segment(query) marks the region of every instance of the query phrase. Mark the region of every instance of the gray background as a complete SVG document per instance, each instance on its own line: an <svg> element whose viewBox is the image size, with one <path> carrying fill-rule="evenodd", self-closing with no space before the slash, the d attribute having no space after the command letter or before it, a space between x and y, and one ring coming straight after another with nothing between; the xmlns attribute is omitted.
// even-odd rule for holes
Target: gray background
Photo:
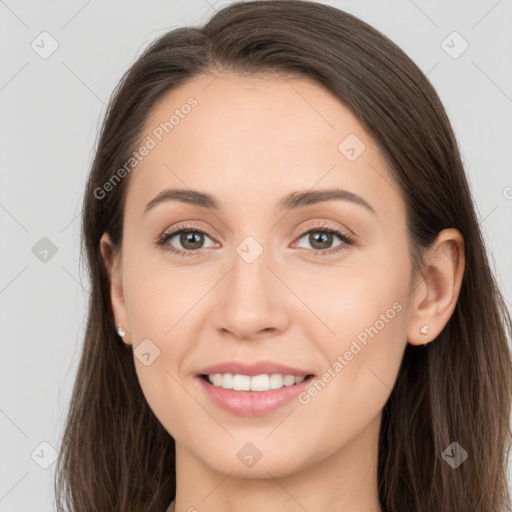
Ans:
<svg viewBox="0 0 512 512"><path fill-rule="evenodd" d="M2 328L0 370L0 512L54 511L52 446L57 451L74 379L85 322L88 282L79 267L80 204L98 129L109 96L120 77L150 41L173 27L202 23L225 2L198 0L184 2L100 1L23 2L14 0L0 0L0 100L1 158L0 219L2 234L2 263L0 267L0 311ZM495 272L509 305L512 301L511 235L512 213L512 0L444 1L411 0L358 2L354 0L324 2L353 13L384 33L406 51L430 79L444 103L458 139ZM44 60L31 46L33 40L39 52L51 50L51 39L39 35L46 30L59 45L56 51ZM469 45L466 51L454 58L463 48L464 40L450 34L456 30Z"/></svg>

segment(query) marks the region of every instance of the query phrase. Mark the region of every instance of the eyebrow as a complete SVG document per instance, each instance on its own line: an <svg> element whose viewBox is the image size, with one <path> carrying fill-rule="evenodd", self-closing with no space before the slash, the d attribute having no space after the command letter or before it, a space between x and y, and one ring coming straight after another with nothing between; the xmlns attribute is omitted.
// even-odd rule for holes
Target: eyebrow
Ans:
<svg viewBox="0 0 512 512"><path fill-rule="evenodd" d="M338 188L327 188L329 189L299 191L293 192L283 197L277 205L279 210L292 210L319 203L332 200L342 200L349 201L363 207L374 214L376 213L373 207L362 197L349 191ZM151 201L146 204L143 215L160 203L173 200L197 206L205 209L220 210L220 201L210 194L196 190L188 189L165 189L155 196Z"/></svg>

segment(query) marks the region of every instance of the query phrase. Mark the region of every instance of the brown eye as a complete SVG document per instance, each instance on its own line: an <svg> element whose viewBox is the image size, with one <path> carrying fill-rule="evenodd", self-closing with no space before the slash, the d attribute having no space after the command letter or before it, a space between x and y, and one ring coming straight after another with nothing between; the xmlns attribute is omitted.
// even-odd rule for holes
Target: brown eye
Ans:
<svg viewBox="0 0 512 512"><path fill-rule="evenodd" d="M338 229L320 226L305 232L300 236L298 240L305 239L306 237L311 249L317 254L331 254L342 250L353 243L350 236ZM334 237L338 238L342 242L334 246L333 245Z"/></svg>
<svg viewBox="0 0 512 512"><path fill-rule="evenodd" d="M333 234L329 232L323 231L310 231L309 234L308 241L311 245L313 249L322 250L329 249L332 244L333 240Z"/></svg>
<svg viewBox="0 0 512 512"><path fill-rule="evenodd" d="M204 233L197 231L182 231L179 236L179 240L183 248L189 250L194 250L201 249L204 242Z"/></svg>
<svg viewBox="0 0 512 512"><path fill-rule="evenodd" d="M209 246L204 246L206 239L211 239L208 234L197 228L189 227L174 230L170 233L164 233L158 241L158 245L171 252L183 255L194 255L196 254L206 247L213 247L215 244L212 240Z"/></svg>

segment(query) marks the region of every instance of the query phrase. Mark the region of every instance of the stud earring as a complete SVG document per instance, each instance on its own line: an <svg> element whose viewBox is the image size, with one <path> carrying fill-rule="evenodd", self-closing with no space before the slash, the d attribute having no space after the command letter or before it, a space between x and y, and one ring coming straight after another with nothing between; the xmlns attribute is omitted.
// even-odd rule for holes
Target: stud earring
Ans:
<svg viewBox="0 0 512 512"><path fill-rule="evenodd" d="M420 328L420 332L421 334L426 336L427 334L428 336L428 330L429 326L427 325L425 325Z"/></svg>
<svg viewBox="0 0 512 512"><path fill-rule="evenodd" d="M126 334L126 333L123 329L121 323L118 322L117 325L117 332L120 337L124 337Z"/></svg>

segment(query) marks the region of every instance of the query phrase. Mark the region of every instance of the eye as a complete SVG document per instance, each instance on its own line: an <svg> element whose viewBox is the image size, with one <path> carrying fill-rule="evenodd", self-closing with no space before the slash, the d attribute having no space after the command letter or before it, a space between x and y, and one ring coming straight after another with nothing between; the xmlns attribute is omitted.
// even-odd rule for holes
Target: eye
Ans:
<svg viewBox="0 0 512 512"><path fill-rule="evenodd" d="M299 240L305 238L310 245L315 255L331 255L347 248L354 243L352 237L352 236L335 226L333 226L323 223L307 230L300 235ZM341 243L336 246L332 247L333 242L336 237L341 240Z"/></svg>
<svg viewBox="0 0 512 512"><path fill-rule="evenodd" d="M170 232L166 232L158 239L157 244L158 246L162 246L169 251L183 256L188 255L194 255L206 247L215 246L215 242L209 246L204 246L205 241L205 237L210 238L208 234L193 224L188 224ZM181 248L175 245L181 245Z"/></svg>

